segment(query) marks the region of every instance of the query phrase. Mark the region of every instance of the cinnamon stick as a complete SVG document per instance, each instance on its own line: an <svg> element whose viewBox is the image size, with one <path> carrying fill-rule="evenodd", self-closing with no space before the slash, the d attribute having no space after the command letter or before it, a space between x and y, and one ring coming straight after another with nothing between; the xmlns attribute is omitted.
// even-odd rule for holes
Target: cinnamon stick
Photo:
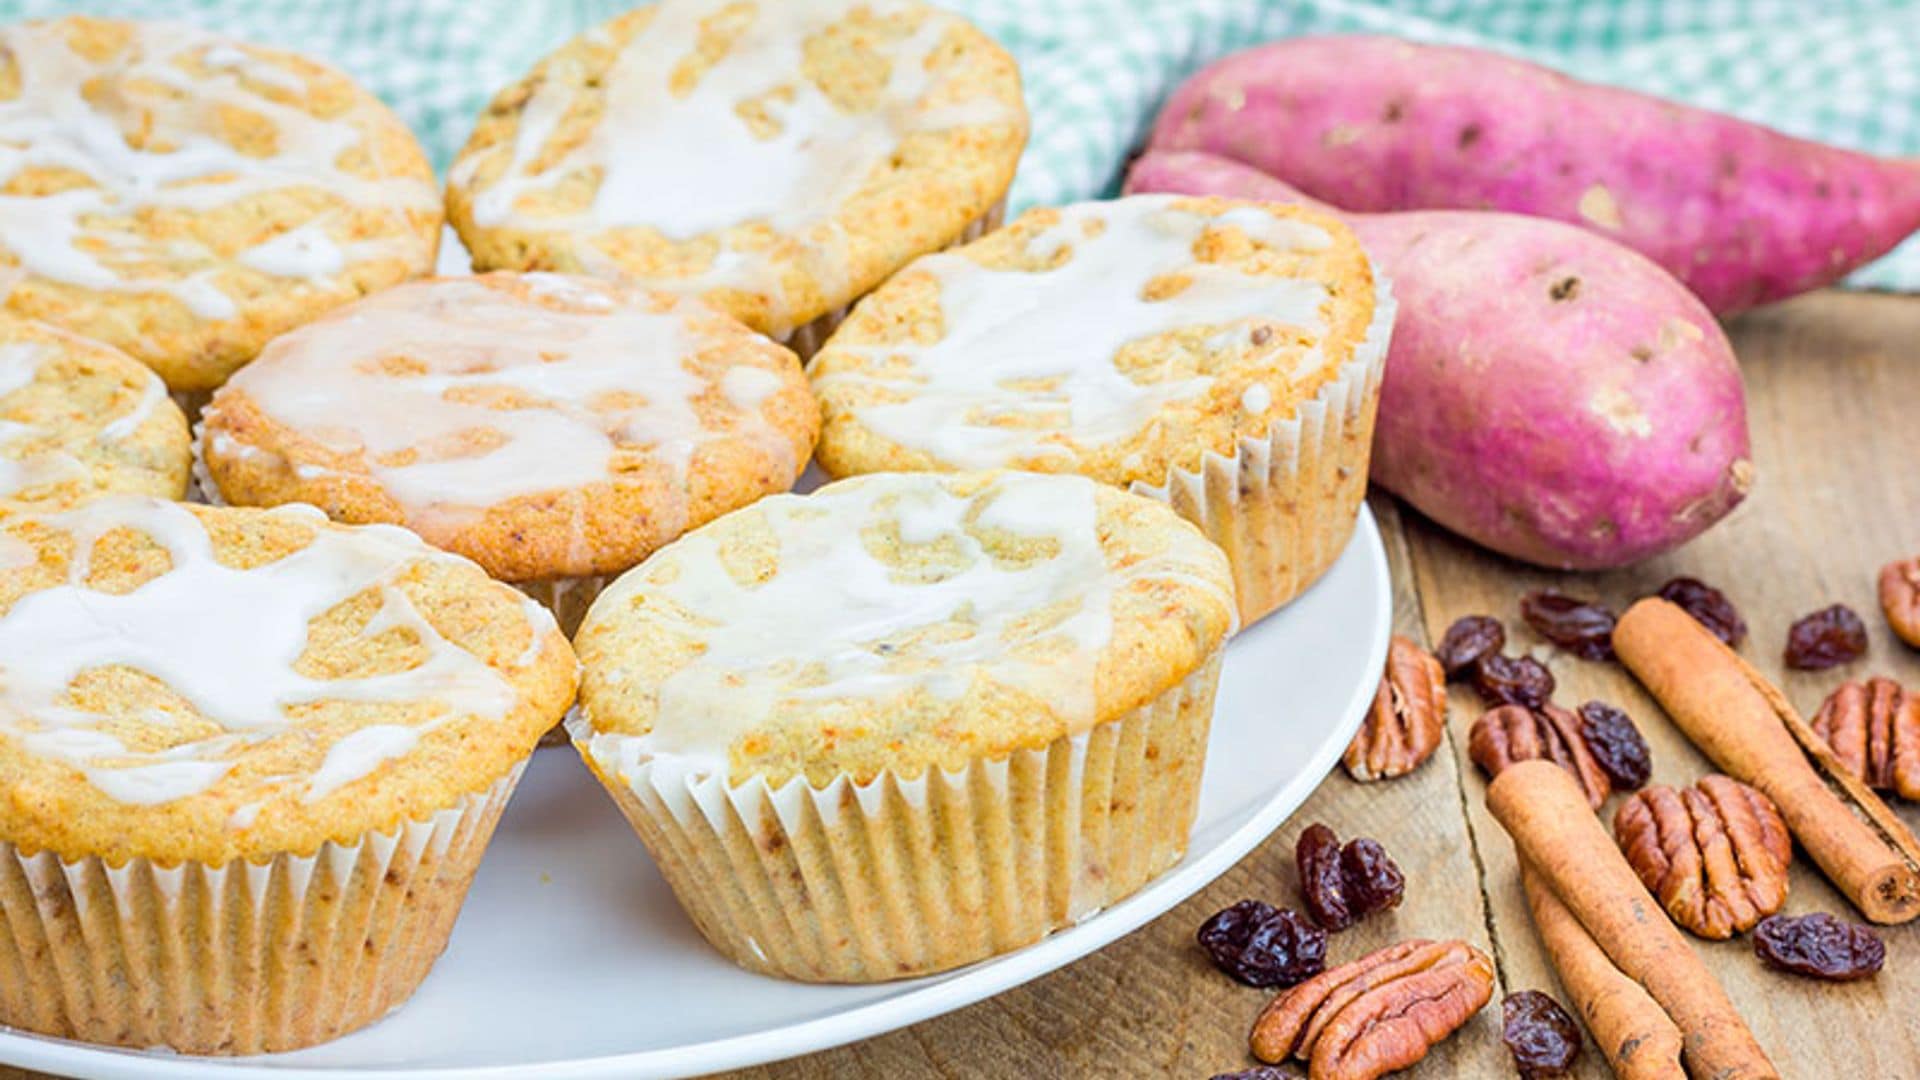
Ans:
<svg viewBox="0 0 1920 1080"><path fill-rule="evenodd" d="M1575 917L1525 861L1520 862L1520 877L1535 927L1549 959L1595 1043L1619 1080L1687 1080L1680 1061L1683 1037L1673 1021L1644 988L1620 972Z"/></svg>
<svg viewBox="0 0 1920 1080"><path fill-rule="evenodd" d="M1689 1074L1726 1080L1780 1077L1720 986L1620 854L1572 778L1555 763L1530 759L1505 768L1488 786L1488 808L1513 839L1520 857L1533 867L1621 973L1643 986L1682 1032L1682 1058Z"/></svg>
<svg viewBox="0 0 1920 1080"><path fill-rule="evenodd" d="M1678 727L1722 770L1764 792L1778 806L1792 834L1817 865L1869 920L1882 924L1906 922L1920 915L1920 841L1871 790L1841 767L1779 690L1685 611L1658 597L1638 601L1619 619L1612 637L1616 654L1666 710Z"/></svg>

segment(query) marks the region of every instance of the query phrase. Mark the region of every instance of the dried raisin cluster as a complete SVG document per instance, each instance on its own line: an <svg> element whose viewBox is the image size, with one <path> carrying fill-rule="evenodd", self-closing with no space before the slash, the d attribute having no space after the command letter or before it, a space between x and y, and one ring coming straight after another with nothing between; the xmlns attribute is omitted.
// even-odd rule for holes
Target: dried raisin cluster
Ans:
<svg viewBox="0 0 1920 1080"><path fill-rule="evenodd" d="M1325 966L1327 933L1295 910L1276 909L1262 901L1247 899L1217 913L1201 925L1196 938L1219 969L1250 987L1292 986L1321 972Z"/></svg>
<svg viewBox="0 0 1920 1080"><path fill-rule="evenodd" d="M1370 915L1396 907L1404 896L1404 875L1378 842L1359 837L1342 846L1336 834L1324 824L1314 823L1302 832L1296 845L1296 860L1306 908L1317 923L1328 931L1344 930Z"/></svg>

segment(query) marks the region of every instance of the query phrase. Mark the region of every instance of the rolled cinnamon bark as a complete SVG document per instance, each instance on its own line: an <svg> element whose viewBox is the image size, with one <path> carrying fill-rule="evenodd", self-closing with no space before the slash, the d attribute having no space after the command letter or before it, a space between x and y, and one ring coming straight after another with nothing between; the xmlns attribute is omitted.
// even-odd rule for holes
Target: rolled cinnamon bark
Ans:
<svg viewBox="0 0 1920 1080"><path fill-rule="evenodd" d="M1876 795L1839 766L1780 691L1686 612L1663 599L1649 598L1637 602L1619 619L1612 636L1615 652L1692 742L1722 770L1771 797L1800 846L1868 919L1878 923L1901 923L1920 916L1920 841Z"/></svg>
<svg viewBox="0 0 1920 1080"><path fill-rule="evenodd" d="M1627 864L1570 776L1552 762L1530 759L1503 770L1488 786L1487 801L1490 811L1511 836L1521 858L1531 865L1621 973L1643 986L1683 1034L1682 1055L1688 1073L1720 1080L1755 1080L1780 1076L1717 982Z"/></svg>
<svg viewBox="0 0 1920 1080"><path fill-rule="evenodd" d="M1687 1080L1681 1061L1683 1036L1672 1020L1644 988L1619 971L1598 944L1532 868L1522 860L1519 872L1535 927L1549 959L1595 1043L1619 1080Z"/></svg>

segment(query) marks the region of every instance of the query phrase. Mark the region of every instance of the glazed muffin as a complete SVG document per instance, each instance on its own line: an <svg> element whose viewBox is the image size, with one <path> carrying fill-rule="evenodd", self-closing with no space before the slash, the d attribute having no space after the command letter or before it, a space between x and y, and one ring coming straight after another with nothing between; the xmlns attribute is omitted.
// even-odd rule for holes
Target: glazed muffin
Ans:
<svg viewBox="0 0 1920 1080"><path fill-rule="evenodd" d="M293 54L247 44L182 25L72 17L0 27L0 144L11 161L0 190L0 275L6 282L4 309L95 337L149 364L176 392L208 391L255 354L268 338L342 303L431 268L442 217L430 167L409 132L378 100L329 67Z"/></svg>
<svg viewBox="0 0 1920 1080"><path fill-rule="evenodd" d="M576 747L640 834L697 927L726 956L752 970L808 981L869 982L941 971L1028 944L1128 895L1181 858L1195 811L1222 645L1234 620L1231 582L1223 554L1164 505L1080 477L1006 474L883 474L834 483L808 496L775 496L690 533L614 583L597 599L576 640L584 667L581 707L566 723Z"/></svg>
<svg viewBox="0 0 1920 1080"><path fill-rule="evenodd" d="M145 494L176 500L186 493L191 455L186 420L155 374L117 349L40 323L0 315L0 509L59 509L108 493Z"/></svg>
<svg viewBox="0 0 1920 1080"><path fill-rule="evenodd" d="M810 364L809 372L824 412L818 460L832 476L888 471L1004 468L1080 474L1168 502L1223 548L1232 562L1243 624L1262 618L1317 579L1346 545L1364 493L1374 414L1392 315L1384 288L1351 231L1330 215L1302 207L1162 195L1035 210L965 248L919 259L859 304Z"/></svg>
<svg viewBox="0 0 1920 1080"><path fill-rule="evenodd" d="M1002 48L961 18L910 0L666 0L638 8L567 43L493 100L449 173L448 213L479 268L585 271L693 293L808 355L843 307L915 256L956 242L998 211L1026 137L1026 119L1017 68Z"/></svg>
<svg viewBox="0 0 1920 1080"><path fill-rule="evenodd" d="M470 557L499 579L520 583L562 608L563 622L576 622L593 588L574 583L626 570L684 531L764 495L789 489L808 461L818 426L817 408L794 354L697 300L579 276L499 273L410 283L367 298L276 339L211 400L202 423L200 446L215 496L237 505L314 504L339 521L402 523L436 546Z"/></svg>
<svg viewBox="0 0 1920 1080"><path fill-rule="evenodd" d="M442 950L481 854L537 737L566 709L574 688L575 659L548 612L463 559L432 550L399 528L334 526L312 508L226 509L115 495L67 511L0 518L0 818L0 1024L85 1041L217 1055L285 1050L335 1037L379 1018L405 1000Z"/></svg>

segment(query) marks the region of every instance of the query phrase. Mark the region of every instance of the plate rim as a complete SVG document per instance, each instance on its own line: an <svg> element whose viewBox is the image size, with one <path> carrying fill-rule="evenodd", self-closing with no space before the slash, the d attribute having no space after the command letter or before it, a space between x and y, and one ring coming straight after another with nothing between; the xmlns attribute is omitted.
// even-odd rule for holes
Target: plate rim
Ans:
<svg viewBox="0 0 1920 1080"><path fill-rule="evenodd" d="M150 1080L215 1075L224 1080L339 1080L499 1080L506 1077L537 1077L541 1080L591 1080L683 1077L786 1060L907 1027L990 998L1091 955L1154 920L1217 879L1276 831L1329 775L1372 701L1375 685L1365 680L1352 690L1337 722L1296 777L1273 792L1247 821L1193 862L1176 867L1124 901L1094 916L1101 931L1087 935L1057 934L919 989L831 1014L754 1032L670 1047L539 1063L408 1067L280 1066L245 1058L227 1059L163 1054L90 1044L0 1028L0 1064L108 1080ZM1363 503L1343 558L1357 550L1364 556L1379 599L1366 652L1372 667L1383 666L1394 619L1391 574L1382 535L1370 507Z"/></svg>

